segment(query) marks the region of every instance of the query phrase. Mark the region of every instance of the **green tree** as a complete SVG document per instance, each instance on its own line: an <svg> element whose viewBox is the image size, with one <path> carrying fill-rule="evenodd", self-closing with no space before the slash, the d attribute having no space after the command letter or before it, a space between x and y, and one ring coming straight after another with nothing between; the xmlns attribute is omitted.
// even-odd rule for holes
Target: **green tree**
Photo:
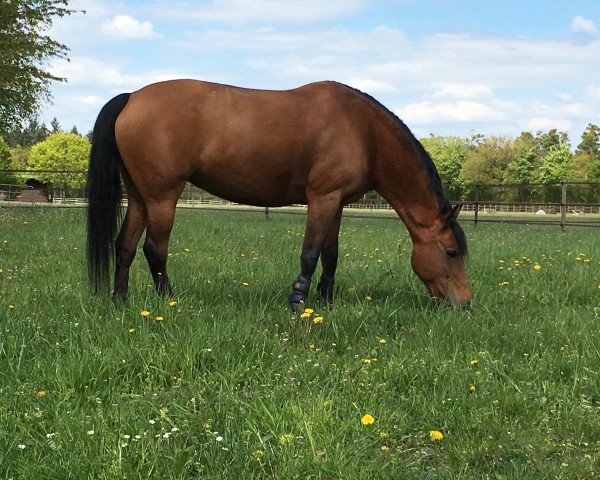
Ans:
<svg viewBox="0 0 600 480"><path fill-rule="evenodd" d="M600 160L600 128L596 125L590 123L582 134L580 143L577 147L573 161L575 174L574 179L582 181L594 181L596 168L595 166Z"/></svg>
<svg viewBox="0 0 600 480"><path fill-rule="evenodd" d="M0 185L15 184L15 178L14 173L2 171L12 169L11 154L10 149L8 145L1 136L0 139ZM1 186L0 190L4 190Z"/></svg>
<svg viewBox="0 0 600 480"><path fill-rule="evenodd" d="M51 121L50 125L51 127L51 133L55 133L62 132L63 130L61 125L60 124L60 123L56 117L54 117Z"/></svg>
<svg viewBox="0 0 600 480"><path fill-rule="evenodd" d="M552 147L548 153L542 159L542 163L538 173L538 180L542 183L559 183L564 179L568 180L574 177L573 155L568 146L565 142L560 142L558 146Z"/></svg>
<svg viewBox="0 0 600 480"><path fill-rule="evenodd" d="M587 170L588 174L588 180L594 182L600 182L600 159L595 159L594 161L590 163Z"/></svg>
<svg viewBox="0 0 600 480"><path fill-rule="evenodd" d="M483 184L499 184L505 182L506 171L508 166L514 158L514 149L512 139L502 136L491 136L485 138L477 147L469 151L468 155L461 172L461 176L464 182L473 184L479 182Z"/></svg>
<svg viewBox="0 0 600 480"><path fill-rule="evenodd" d="M591 154L596 156L600 155L600 128L596 125L590 123L582 134L581 136L581 140L576 150L576 154Z"/></svg>
<svg viewBox="0 0 600 480"><path fill-rule="evenodd" d="M58 170L81 171L86 170L91 146L89 141L84 137L74 134L61 132L52 134L45 140L32 147L29 160L29 168L36 170ZM35 173L36 178L44 182L49 183L56 187L75 188L81 188L85 183L85 175L66 173Z"/></svg>
<svg viewBox="0 0 600 480"><path fill-rule="evenodd" d="M6 140L10 147L13 148L19 145L25 147L30 147L46 139L49 134L49 132L45 124L40 124L37 119L33 119L27 123L27 124L24 128L20 125L16 125L11 128L6 136Z"/></svg>
<svg viewBox="0 0 600 480"><path fill-rule="evenodd" d="M464 190L464 184L460 174L464 163L468 154L468 146L466 142L460 138L451 136L446 137L433 135L420 141L422 143L431 156L436 166L446 193L452 199L457 200L463 198Z"/></svg>
<svg viewBox="0 0 600 480"><path fill-rule="evenodd" d="M514 151L514 156L507 166L505 180L507 183L522 184L529 184L533 182L535 171L539 164L537 153L537 147L533 135L529 132L522 132L513 143Z"/></svg>
<svg viewBox="0 0 600 480"><path fill-rule="evenodd" d="M568 135L566 132L560 132L556 129L552 129L545 133L541 131L537 131L535 139L539 149L538 155L539 153L540 158L546 156L553 148L558 148L562 142L567 145L569 144Z"/></svg>
<svg viewBox="0 0 600 480"><path fill-rule="evenodd" d="M11 158L12 168L16 170L24 170L28 168L29 157L31 148L29 147L25 147L18 145L10 150Z"/></svg>
<svg viewBox="0 0 600 480"><path fill-rule="evenodd" d="M49 99L49 86L51 82L63 80L53 75L44 69L45 63L51 58L66 58L67 47L50 38L45 33L53 24L54 19L74 13L67 8L69 0L3 0L0 4L0 132L6 133L12 125L20 124L26 119L30 118L38 111L40 104Z"/></svg>

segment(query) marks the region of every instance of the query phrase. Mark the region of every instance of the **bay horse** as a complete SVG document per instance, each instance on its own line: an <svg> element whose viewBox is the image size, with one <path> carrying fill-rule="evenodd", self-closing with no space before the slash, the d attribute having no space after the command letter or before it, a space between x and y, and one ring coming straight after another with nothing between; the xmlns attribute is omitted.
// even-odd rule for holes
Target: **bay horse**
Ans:
<svg viewBox="0 0 600 480"><path fill-rule="evenodd" d="M177 201L187 182L232 202L265 207L307 204L307 218L298 274L288 299L291 309L299 309L308 297L311 280L320 257L323 271L317 286L318 297L331 302L338 256L338 238L343 206L357 200L370 190L376 190L391 205L408 229L413 245L411 265L432 296L459 305L470 305L471 295L463 262L468 250L464 233L457 221L460 205L453 208L445 196L433 160L403 122L371 96L343 84L328 81L313 83L287 91L257 90L192 80L174 80L152 84L132 93L117 95L101 109L94 128L88 174L87 259L90 280L95 291L108 288L110 266L115 263L113 298L122 299L127 297L129 272L141 235L147 230L143 248L157 291L165 296L172 293L166 266L169 237L172 229ZM118 235L117 230L120 217L121 177L127 193L127 210Z"/></svg>

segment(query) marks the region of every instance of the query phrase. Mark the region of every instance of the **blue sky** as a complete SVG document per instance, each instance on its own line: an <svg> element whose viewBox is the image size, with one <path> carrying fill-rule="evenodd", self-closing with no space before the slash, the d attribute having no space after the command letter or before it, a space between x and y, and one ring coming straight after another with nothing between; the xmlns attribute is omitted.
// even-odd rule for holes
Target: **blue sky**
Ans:
<svg viewBox="0 0 600 480"><path fill-rule="evenodd" d="M547 1L423 0L125 0L121 2L104 2L97 0L72 0L70 7L87 11L55 22L50 35L70 46L70 62L55 60L48 66L54 74L66 77L69 82L52 86L54 103L44 109L42 119L47 122L55 115L66 129L75 124L84 133L90 129L101 106L117 93L136 90L149 83L174 78L195 78L255 88L287 89L321 79L336 80L368 92L400 116L418 137L434 134L468 136L471 132L515 136L525 130L534 131L555 128L568 132L574 147L588 122L600 124L600 4L598 0Z"/></svg>

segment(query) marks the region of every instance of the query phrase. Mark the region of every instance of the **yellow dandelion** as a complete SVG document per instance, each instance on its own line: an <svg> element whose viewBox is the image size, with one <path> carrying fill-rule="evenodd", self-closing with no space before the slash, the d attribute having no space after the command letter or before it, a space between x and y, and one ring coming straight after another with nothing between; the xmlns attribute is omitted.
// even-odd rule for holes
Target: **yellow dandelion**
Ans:
<svg viewBox="0 0 600 480"><path fill-rule="evenodd" d="M249 285L249 283L247 282L242 282L242 284L244 287L248 287Z"/></svg>
<svg viewBox="0 0 600 480"><path fill-rule="evenodd" d="M309 344L308 347L310 350L315 350L315 345L313 344Z"/></svg>
<svg viewBox="0 0 600 480"><path fill-rule="evenodd" d="M129 332L130 334L135 332L135 328L129 328L128 330L128 334Z"/></svg>
<svg viewBox="0 0 600 480"><path fill-rule="evenodd" d="M369 414L366 414L361 417L361 424L366 426L374 424L376 420L373 416Z"/></svg>
<svg viewBox="0 0 600 480"><path fill-rule="evenodd" d="M389 436L388 432L384 431L380 431L379 434L380 438L387 438Z"/></svg>
<svg viewBox="0 0 600 480"><path fill-rule="evenodd" d="M261 460L265 455L264 451L259 449L260 450L256 450L252 453L252 457L257 460Z"/></svg>
<svg viewBox="0 0 600 480"><path fill-rule="evenodd" d="M505 286L509 285L509 282L507 281L502 281L504 282L500 282L499 285L500 286Z"/></svg>
<svg viewBox="0 0 600 480"><path fill-rule="evenodd" d="M366 298L367 301L370 302L374 299L369 295L367 295Z"/></svg>
<svg viewBox="0 0 600 480"><path fill-rule="evenodd" d="M479 362L477 358L474 358L470 360L470 365L474 366L478 365Z"/></svg>
<svg viewBox="0 0 600 480"><path fill-rule="evenodd" d="M541 269L541 265L536 262L537 263L534 263L533 268L535 271L536 269L536 271Z"/></svg>
<svg viewBox="0 0 600 480"><path fill-rule="evenodd" d="M176 306L178 302L174 300L173 300L169 302L169 306L172 307Z"/></svg>
<svg viewBox="0 0 600 480"><path fill-rule="evenodd" d="M150 311L146 310L142 310L140 314L142 315L140 316L146 317L150 315Z"/></svg>
<svg viewBox="0 0 600 480"><path fill-rule="evenodd" d="M333 401L329 399L323 402L324 407L330 407L333 403Z"/></svg>
<svg viewBox="0 0 600 480"><path fill-rule="evenodd" d="M468 392L470 393L474 393L476 391L476 387L474 385L470 385L468 388Z"/></svg>
<svg viewBox="0 0 600 480"><path fill-rule="evenodd" d="M304 313L310 315L314 313L314 310L311 308L305 308Z"/></svg>
<svg viewBox="0 0 600 480"><path fill-rule="evenodd" d="M162 316L158 316L154 319L157 321L163 321L164 319L164 317Z"/></svg>
<svg viewBox="0 0 600 480"><path fill-rule="evenodd" d="M289 433L288 434L284 434L280 435L279 439L280 443L285 444L291 442L295 437L293 434Z"/></svg>
<svg viewBox="0 0 600 480"><path fill-rule="evenodd" d="M385 342L387 341L383 338L380 338L378 341L378 343L383 344L387 343Z"/></svg>
<svg viewBox="0 0 600 480"><path fill-rule="evenodd" d="M382 445L380 448L382 452L387 452L389 451L389 447L386 445Z"/></svg>
<svg viewBox="0 0 600 480"><path fill-rule="evenodd" d="M36 395L38 398L42 398L46 396L47 394L47 393L44 389L39 389L36 393Z"/></svg>
<svg viewBox="0 0 600 480"><path fill-rule="evenodd" d="M313 319L313 324L319 324L323 322L324 320L323 316L318 316Z"/></svg>
<svg viewBox="0 0 600 480"><path fill-rule="evenodd" d="M444 436L441 431L433 430L429 433L431 439L435 441L439 441L443 439L444 437Z"/></svg>
<svg viewBox="0 0 600 480"><path fill-rule="evenodd" d="M364 363L370 365L376 362L377 362L377 358L363 358L362 361Z"/></svg>

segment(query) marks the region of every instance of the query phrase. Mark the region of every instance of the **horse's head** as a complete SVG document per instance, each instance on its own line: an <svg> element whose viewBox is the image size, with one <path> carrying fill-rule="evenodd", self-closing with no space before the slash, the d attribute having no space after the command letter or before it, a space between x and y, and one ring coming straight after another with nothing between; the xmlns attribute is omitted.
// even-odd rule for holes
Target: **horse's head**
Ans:
<svg viewBox="0 0 600 480"><path fill-rule="evenodd" d="M466 240L463 232L456 219L462 206L456 206L449 212L445 214L440 214L432 226L426 229L417 237L413 239L413 248L411 263L414 271L423 282L432 296L441 300L449 300L452 304L467 307L471 306L471 293L468 284L464 261L467 251Z"/></svg>

